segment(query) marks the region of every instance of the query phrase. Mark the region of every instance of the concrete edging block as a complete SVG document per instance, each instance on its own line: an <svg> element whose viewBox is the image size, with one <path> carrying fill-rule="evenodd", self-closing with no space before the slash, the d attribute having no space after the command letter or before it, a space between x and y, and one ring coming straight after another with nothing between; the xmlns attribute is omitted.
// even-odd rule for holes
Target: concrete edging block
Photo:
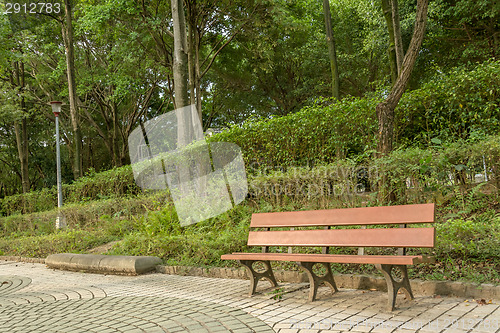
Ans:
<svg viewBox="0 0 500 333"><path fill-rule="evenodd" d="M426 296L438 295L480 299L500 299L500 286L495 286L491 284L487 284L477 285L472 283L460 282L438 281L424 281L417 279L410 281L411 287L415 295ZM157 272L165 274L176 275L187 275L218 278L243 279L249 279L247 272L244 268L215 267L202 269L193 269L192 267L178 266L168 266L158 265ZM368 290L373 289L381 291L387 291L387 287L385 279L381 277L363 275L339 274L334 274L334 278L336 283L339 288ZM272 270L278 282L298 283L309 282L306 273L299 271Z"/></svg>
<svg viewBox="0 0 500 333"><path fill-rule="evenodd" d="M74 271L81 271L108 274L131 275L136 275L155 270L156 266L162 263L161 259L157 257L143 256L117 256L105 255L83 254L62 253L50 255L45 259L45 264L50 268Z"/></svg>

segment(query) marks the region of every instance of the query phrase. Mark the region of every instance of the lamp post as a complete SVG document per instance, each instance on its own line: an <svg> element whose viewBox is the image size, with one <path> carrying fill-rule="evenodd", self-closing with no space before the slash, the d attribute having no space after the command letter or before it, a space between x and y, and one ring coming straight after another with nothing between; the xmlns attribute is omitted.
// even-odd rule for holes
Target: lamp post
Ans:
<svg viewBox="0 0 500 333"><path fill-rule="evenodd" d="M58 210L62 207L63 203L62 192L61 171L60 154L60 146L59 141L60 143L59 132L59 122L58 118L61 111L62 103L63 102L57 101L50 102L55 118L56 130L56 154L57 176L57 182L58 204ZM59 211L56 222L56 229L64 228L66 223L64 217Z"/></svg>

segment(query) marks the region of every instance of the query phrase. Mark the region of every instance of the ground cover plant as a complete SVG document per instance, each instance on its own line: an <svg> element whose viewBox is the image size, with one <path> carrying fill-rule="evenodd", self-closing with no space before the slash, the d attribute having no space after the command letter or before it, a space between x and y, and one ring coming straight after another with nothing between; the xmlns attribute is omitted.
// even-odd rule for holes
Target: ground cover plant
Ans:
<svg viewBox="0 0 500 333"><path fill-rule="evenodd" d="M58 15L0 15L0 254L36 257L67 251L85 253L104 245L104 254L157 255L168 264L207 266L237 266L234 262L221 262L220 255L234 251L259 251L245 247L251 213L420 203L433 202L437 207L438 245L427 253L437 256L438 264L411 267L410 276L431 279L500 283L500 134L500 44L498 40L499 7L495 1L412 1L330 0L331 13L316 0L186 1L129 1L97 0L69 2ZM181 228L168 191L143 193L134 181L128 139L131 133L156 117L189 104L195 104L209 142L224 141L237 144L242 150L249 182L248 198L233 210L192 226ZM46 102L60 100L66 104L59 115L63 208L57 209L54 126L54 116ZM377 273L372 266L333 265L337 272ZM67 229L55 230L56 216L65 218ZM297 270L296 265L281 263L277 267ZM324 25L330 16L333 22L332 31ZM180 52L185 39L189 46Z"/></svg>
<svg viewBox="0 0 500 333"><path fill-rule="evenodd" d="M135 197L97 200L69 205L62 210L67 216L69 228L65 230L55 230L54 222L57 210L37 213L0 218L1 231L0 250L3 255L44 257L52 253L66 252L85 253L100 245L115 241L116 243L104 253L126 255L154 255L163 259L165 264L193 266L237 266L237 264L219 260L222 254L240 251L260 251L260 248L247 248L246 244L251 213L264 212L370 206L379 205L377 196L372 193L359 193L356 186L339 183L337 192L327 193L304 191L288 197L285 192L271 195L252 196L234 209L216 217L188 227L181 227L167 193L146 194ZM423 191L421 195L402 199L405 203L433 201L437 203L437 246L426 253L437 257L437 265L418 265L410 268L411 278L500 283L500 196L494 182L490 181L467 186L458 185L454 186L443 185L439 195L436 189ZM354 166L351 160L321 167L317 170L304 169L291 172L263 175L251 179L255 187L267 182L274 185L289 182L308 182L323 181L320 171ZM332 265L334 271L344 273L379 273L370 265ZM284 263L275 263L275 268L298 269L295 265ZM349 249L338 250L348 254Z"/></svg>

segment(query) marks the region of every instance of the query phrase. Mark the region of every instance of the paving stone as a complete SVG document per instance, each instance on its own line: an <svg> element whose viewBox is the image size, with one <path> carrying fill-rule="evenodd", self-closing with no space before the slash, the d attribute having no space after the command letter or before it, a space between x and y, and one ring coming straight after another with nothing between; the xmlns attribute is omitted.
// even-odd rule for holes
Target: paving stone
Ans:
<svg viewBox="0 0 500 333"><path fill-rule="evenodd" d="M2 275L0 281L10 278L9 283L0 288L0 332L28 332L27 327L36 332L134 332L228 332L337 333L342 331L379 333L500 333L481 324L485 320L500 317L500 307L496 299L490 305L478 306L475 302L457 298L416 297L411 303L398 300L399 309L393 312L386 311L387 293L343 289L332 296L327 288L321 291L319 301L308 303L308 290L297 290L287 293L282 300L271 300L264 294L247 297L248 281L156 274L137 276L111 276L48 270L42 264L2 263ZM476 320L469 330L448 324L445 332L445 320ZM422 326L420 322L431 325Z"/></svg>

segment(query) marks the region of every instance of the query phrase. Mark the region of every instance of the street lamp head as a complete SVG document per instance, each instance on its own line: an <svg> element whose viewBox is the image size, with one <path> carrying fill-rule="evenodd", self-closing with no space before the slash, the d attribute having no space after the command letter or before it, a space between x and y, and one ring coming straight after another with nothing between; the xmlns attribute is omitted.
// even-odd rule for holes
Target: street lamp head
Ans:
<svg viewBox="0 0 500 333"><path fill-rule="evenodd" d="M58 117L61 110L62 102L58 101L52 101L50 102L52 109L52 111L56 117Z"/></svg>

